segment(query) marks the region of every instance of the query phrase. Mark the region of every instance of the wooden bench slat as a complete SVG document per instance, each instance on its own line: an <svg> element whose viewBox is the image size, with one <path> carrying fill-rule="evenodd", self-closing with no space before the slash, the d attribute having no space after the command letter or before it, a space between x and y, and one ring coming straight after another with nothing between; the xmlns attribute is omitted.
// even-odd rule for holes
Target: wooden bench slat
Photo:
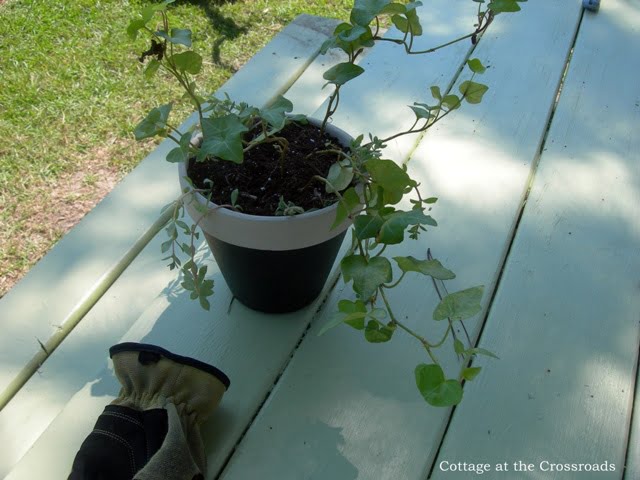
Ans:
<svg viewBox="0 0 640 480"><path fill-rule="evenodd" d="M221 446L214 451L210 460L212 471L220 469L228 453L232 450L259 406L289 355L311 320L314 309L296 314L297 324L290 327L290 336L285 338L279 333L277 339L265 334L255 335L266 343L273 343L275 350L246 359L245 347L237 340L223 350L228 359L244 358L244 362L238 361L227 366L215 350L204 352L198 351L193 337L205 342L211 335L218 334L223 338L230 335L216 323L211 323L211 316L196 308L196 312L187 315L193 323L197 318L206 319L205 323L214 333L207 334L190 332L192 342L188 349L184 341L176 346L181 353L196 356L202 360L219 364L232 378L239 378L248 383L249 393L234 386L225 400L234 406L235 417L229 418L224 430L225 436L220 440L210 434L207 438L209 442ZM87 399L92 394L89 386L79 392L38 441L35 446L23 459L12 473L10 478L25 478L34 474L36 465L48 463L51 458L67 459L67 464L62 459L58 463L65 469L100 410L100 406L107 402L109 397L104 398L104 403L93 403ZM73 435L61 426L74 416L75 411L87 412L86 408L92 405L96 409L84 416L84 429L75 430ZM314 78L313 84L306 84L311 80L304 74L292 90L292 95L300 95L312 88L318 88L324 82L318 77ZM225 312L229 294L219 276L214 312ZM155 315L163 317L164 306L161 299L142 318ZM126 335L127 340L138 340L151 341L143 332ZM167 333L164 329L159 341L165 348L171 348L172 338L167 338ZM323 58L320 65L309 67L318 70L328 61ZM236 319L237 311L235 306L231 311L232 318ZM61 442L58 435L63 435L66 440ZM138 258L131 268L143 260ZM145 323L141 318L136 325ZM157 294L161 293L162 288L157 288ZM240 317L245 322L242 311ZM211 271L215 272L216 268L212 266ZM112 289L118 288L118 282ZM223 319L227 313L222 313Z"/></svg>
<svg viewBox="0 0 640 480"><path fill-rule="evenodd" d="M422 240L386 252L424 257L428 247L460 276L446 285L451 291L481 283L486 284L485 309L506 252L560 80L581 12L579 5L570 7L556 2L528 2L521 14L497 18L496 30L481 42L473 55L492 65L482 80L491 86L481 106L465 106L427 135L412 155L407 168L424 185L423 192L441 197L433 212L441 226L426 233ZM428 407L415 388L412 367L429 360L416 342L399 332L389 344L371 345L348 327L339 327L318 338L316 334L336 308L343 286L339 284L300 346L269 399L237 449L221 479L240 480L259 477L292 479L305 478L375 479L426 478L447 424L450 410ZM419 331L438 339L431 316L437 300L429 279L418 279L390 292L397 317ZM387 99L393 108L412 102L404 97L404 86L391 94L385 77L377 71L393 71L397 56L376 49L367 58L372 80L363 77L359 87L378 102ZM432 68L428 57L422 69L414 68L424 93L442 70ZM374 126L383 134L393 128L391 120L405 121L406 113L391 114L388 110ZM429 13L437 16L451 8L451 2L429 2ZM456 359L444 352L438 355L452 375L457 374ZM516 122L503 119L505 113L513 109L514 100L521 114ZM478 321L468 323L469 332L475 339L481 326ZM363 122L348 108L344 118L354 122ZM490 371L497 361L482 361ZM466 391L463 403L469 401L474 393Z"/></svg>
<svg viewBox="0 0 640 480"><path fill-rule="evenodd" d="M640 5L617 0L609 0L597 14L585 13L566 79L535 178L481 341L481 346L497 351L501 357L477 381L465 387L467 398L453 416L438 461L506 463L513 472L512 462L519 460L535 465L531 474L505 473L504 478L622 478L636 373L640 329L639 317L638 273L640 269L640 229L638 219L640 192L638 78L640 71ZM545 471L552 467L541 462L577 464L615 464L616 471L591 473ZM638 478L638 442L630 448L628 480ZM436 472L435 478L450 479L451 472ZM640 427L640 416L635 415L636 429Z"/></svg>
<svg viewBox="0 0 640 480"><path fill-rule="evenodd" d="M8 383L33 352L24 351L27 340L38 346L35 336L45 341L45 326L55 335L58 329L50 324L61 323L68 310L100 280L100 276L125 252L140 231L159 217L161 206L178 197L179 191L175 166L167 163L163 156L172 143L165 143L144 160L112 193L56 246L36 267L21 284L17 285L0 303L3 333L0 343L0 375ZM0 413L0 438L5 446L0 453L0 477L4 476L32 445L74 394L95 377L104 366L108 347L117 342L143 312L166 287L176 281L176 274L169 271L160 260L160 243L164 240L162 234L151 242L139 257L105 294L39 370ZM302 15L291 23L224 85L218 93L226 92L232 97L242 97L257 105L263 105L272 99L275 93L283 93L316 55L320 45L338 21ZM64 283L53 282L50 277L58 267L57 275L64 279ZM250 88L257 81L267 83L268 89ZM308 103L314 110L323 99ZM32 300L40 296L45 296L42 305ZM122 231L109 230L115 225L122 227ZM127 230L131 225L140 226L131 232ZM228 299L223 290L219 297Z"/></svg>

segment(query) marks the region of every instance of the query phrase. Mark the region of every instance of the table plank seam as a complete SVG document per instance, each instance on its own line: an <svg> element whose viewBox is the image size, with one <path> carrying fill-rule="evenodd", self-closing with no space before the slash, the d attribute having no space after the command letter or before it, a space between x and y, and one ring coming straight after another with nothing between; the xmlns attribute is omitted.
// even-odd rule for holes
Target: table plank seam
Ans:
<svg viewBox="0 0 640 480"><path fill-rule="evenodd" d="M331 273L326 285L321 294L322 298L314 313L310 318L309 323L291 351L287 359L282 366L280 372L276 375L270 388L265 392L264 397L255 410L249 421L225 459L222 463L218 472L215 476L215 480L219 480L225 472L227 466L232 459L238 447L242 442L248 432L262 411L262 409L273 393L281 378L285 373L299 348L311 329L317 317L320 316L331 294L340 280L340 271L337 267Z"/></svg>
<svg viewBox="0 0 640 480"><path fill-rule="evenodd" d="M491 311L492 306L496 298L505 269L506 264L514 244L516 235L523 216L526 205L545 146L553 119L561 97L565 79L570 66L572 53L578 37L584 14L584 9L578 19L562 73L555 91L554 100L551 106L541 140L533 160L526 188L520 201L515 221L510 229L507 246L499 261L499 267L493 289L488 292L489 298L485 307L481 313L480 329L474 342L472 342L473 347L478 347L481 343L482 335ZM434 456L437 459L443 446L457 406L454 406L451 410ZM425 479L431 479L438 463L434 460ZM477 45L470 49L469 59ZM459 75L464 67L463 63L458 74ZM457 77L449 88L453 86L458 77ZM629 431L631 427L630 422Z"/></svg>
<svg viewBox="0 0 640 480"><path fill-rule="evenodd" d="M14 379L0 395L0 412L38 370L55 350L82 320L85 316L102 297L151 240L156 236L168 221L171 211L167 210L143 233L112 267L104 273L100 280L86 294L77 304L63 321L55 334L44 342L36 338L36 340L40 345L40 349L27 363Z"/></svg>
<svg viewBox="0 0 640 480"><path fill-rule="evenodd" d="M635 480L630 477L627 479L627 464L631 461L632 449L633 445L631 441L631 437L633 432L633 426L637 416L640 416L640 410L637 409L634 400L640 394L639 382L640 384L640 348L639 348L636 355L635 371L633 377L635 380L633 387L633 394L630 398L631 403L629 419L628 420L626 436L625 440L626 444L623 469L622 468L623 474L622 480ZM640 346L640 331L638 335L639 336L638 343ZM640 324L640 319L638 323Z"/></svg>

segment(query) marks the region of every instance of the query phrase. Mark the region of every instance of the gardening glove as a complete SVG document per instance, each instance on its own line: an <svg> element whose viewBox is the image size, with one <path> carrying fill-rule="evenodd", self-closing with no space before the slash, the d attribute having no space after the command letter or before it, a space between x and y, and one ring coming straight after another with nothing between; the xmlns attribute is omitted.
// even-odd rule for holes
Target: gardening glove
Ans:
<svg viewBox="0 0 640 480"><path fill-rule="evenodd" d="M89 436L85 440L75 458L69 480L191 480L204 479L206 461L199 426L218 404L230 383L228 377L217 368L191 358L179 356L157 346L133 343L121 343L110 348L116 375L122 386L119 397L106 407Z"/></svg>

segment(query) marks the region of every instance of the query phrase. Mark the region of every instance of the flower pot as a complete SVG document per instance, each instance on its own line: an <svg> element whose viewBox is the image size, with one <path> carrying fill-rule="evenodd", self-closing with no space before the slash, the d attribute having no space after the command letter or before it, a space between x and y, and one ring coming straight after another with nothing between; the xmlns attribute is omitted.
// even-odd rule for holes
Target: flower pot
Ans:
<svg viewBox="0 0 640 480"><path fill-rule="evenodd" d="M224 208L219 208L199 193L193 193L197 202L209 210L203 217L194 204L186 204L187 212L201 228L223 276L234 296L249 308L268 313L282 313L298 310L308 305L318 297L328 277L347 230L353 221L348 219L336 228L330 229L336 217L337 204L321 209L293 216L261 216L245 214ZM327 131L344 145L348 145L351 139L346 133L328 124ZM178 166L182 189L189 187L187 176L187 164L182 163ZM319 123L310 118L311 123Z"/></svg>

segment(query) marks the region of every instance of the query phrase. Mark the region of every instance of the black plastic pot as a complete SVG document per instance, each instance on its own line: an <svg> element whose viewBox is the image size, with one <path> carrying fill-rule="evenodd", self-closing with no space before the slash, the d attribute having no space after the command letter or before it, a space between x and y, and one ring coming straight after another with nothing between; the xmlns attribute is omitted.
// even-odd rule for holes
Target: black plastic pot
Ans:
<svg viewBox="0 0 640 480"><path fill-rule="evenodd" d="M335 229L330 228L335 219L337 205L294 216L260 216L244 214L221 208L196 193L194 198L209 211L199 222L222 274L234 296L241 302L252 309L269 313L282 313L298 310L308 305L318 297L328 277L347 230L353 221L348 219ZM328 124L328 132L347 146L351 139L346 133ZM180 182L183 188L187 187L187 165L183 163L179 165ZM185 206L192 219L199 220L202 215L192 204Z"/></svg>

